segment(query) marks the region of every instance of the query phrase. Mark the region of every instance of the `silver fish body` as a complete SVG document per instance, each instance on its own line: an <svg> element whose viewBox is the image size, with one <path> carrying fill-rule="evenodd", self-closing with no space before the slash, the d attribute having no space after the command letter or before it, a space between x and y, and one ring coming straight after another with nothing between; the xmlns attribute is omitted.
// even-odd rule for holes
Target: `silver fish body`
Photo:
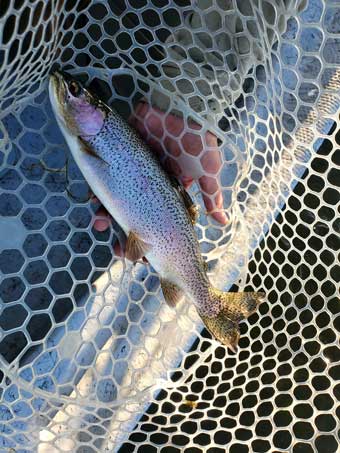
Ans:
<svg viewBox="0 0 340 453"><path fill-rule="evenodd" d="M51 77L50 86L50 98L57 120L76 162L94 193L121 227L129 239L132 233L135 240L145 247L145 256L164 282L163 290L178 292L184 292L190 297L207 327L218 340L232 348L236 346L239 335L238 322L251 314L259 305L261 293L224 293L212 287L206 273L194 227L183 199L153 153L130 126L116 113L100 102L73 80L69 80L59 73Z"/></svg>
<svg viewBox="0 0 340 453"><path fill-rule="evenodd" d="M113 111L107 115L102 129L99 134L88 139L88 143L92 146L100 158L81 152L78 155L77 163L89 182L93 191L127 235L131 230L150 247L145 256L160 276L178 285L205 311L205 301L209 298L208 291L210 284L205 271L195 231L187 210L178 192L173 186L168 176L163 170L155 156L135 132Z"/></svg>

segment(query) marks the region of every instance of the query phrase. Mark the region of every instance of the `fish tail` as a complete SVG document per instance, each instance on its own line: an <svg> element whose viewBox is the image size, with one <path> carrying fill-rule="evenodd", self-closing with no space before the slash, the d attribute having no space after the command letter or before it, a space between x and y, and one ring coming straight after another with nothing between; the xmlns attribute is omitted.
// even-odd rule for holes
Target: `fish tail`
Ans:
<svg viewBox="0 0 340 453"><path fill-rule="evenodd" d="M209 301L207 306L203 309L199 309L199 313L206 327L215 338L235 352L237 347L238 342L240 335L239 326L239 322L255 312L260 304L264 299L264 293L248 292L230 293L232 292L223 292L215 288L210 288L209 293Z"/></svg>

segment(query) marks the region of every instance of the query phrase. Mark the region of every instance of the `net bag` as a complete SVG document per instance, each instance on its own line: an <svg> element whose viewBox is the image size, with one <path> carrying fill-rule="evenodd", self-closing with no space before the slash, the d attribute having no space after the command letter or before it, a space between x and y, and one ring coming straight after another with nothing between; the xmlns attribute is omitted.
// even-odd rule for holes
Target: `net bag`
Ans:
<svg viewBox="0 0 340 453"><path fill-rule="evenodd" d="M340 8L338 2L322 0L109 0L105 1L71 0L0 0L0 268L0 452L77 453L127 452L151 453L339 452L340 349L339 254L339 205ZM186 299L174 310L165 305L157 275L148 264L131 264L115 254L113 245L123 237L115 221L104 233L94 229L97 205L90 199L87 185L71 157L52 113L47 87L48 73L56 65L74 74L128 120L134 111L134 125L144 124L143 133L165 166L181 178L188 176L182 168L190 167L195 181L189 192L201 208L196 230L212 283L221 289L265 291L266 299L257 313L241 324L241 338L236 355L212 339L201 323L193 307ZM223 226L205 211L219 212L222 200L217 187L202 192L202 177L220 181L227 224ZM221 165L210 166L212 152L221 156ZM181 127L168 126L174 119ZM158 124L161 135L150 124Z"/></svg>

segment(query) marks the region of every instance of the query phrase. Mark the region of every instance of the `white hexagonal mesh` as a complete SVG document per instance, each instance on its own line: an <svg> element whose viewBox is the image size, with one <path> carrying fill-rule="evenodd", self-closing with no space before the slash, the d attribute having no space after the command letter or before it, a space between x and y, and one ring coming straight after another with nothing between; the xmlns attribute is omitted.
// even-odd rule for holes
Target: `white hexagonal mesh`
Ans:
<svg viewBox="0 0 340 453"><path fill-rule="evenodd" d="M108 0L104 1L74 0L0 0L0 298L1 357L0 452L66 452L89 453L111 451L150 453L334 452L339 451L340 350L339 345L340 318L338 253L340 224L337 210L339 201L340 7L338 1L316 0ZM223 227L206 215L198 185L190 190L202 207L197 231L213 284L227 289L232 285L267 292L267 301L241 328L240 346L236 356L215 342L203 328L192 307L185 302L174 311L164 304L156 273L147 265L132 266L114 254L112 244L122 236L116 224L101 234L93 229L95 208L88 198L88 187L73 162L51 112L47 91L47 76L53 62L78 75L127 118L141 99L154 107L152 117L140 118L148 127L153 121L163 125L162 137L151 126L144 131L166 165L176 172L183 161L193 166L197 180L207 173L220 177L229 224ZM209 168L209 152L216 152L217 143L212 134L216 135L223 160L222 168ZM183 117L183 127L175 131L167 123L175 117ZM205 194L206 202L215 207L216 194Z"/></svg>

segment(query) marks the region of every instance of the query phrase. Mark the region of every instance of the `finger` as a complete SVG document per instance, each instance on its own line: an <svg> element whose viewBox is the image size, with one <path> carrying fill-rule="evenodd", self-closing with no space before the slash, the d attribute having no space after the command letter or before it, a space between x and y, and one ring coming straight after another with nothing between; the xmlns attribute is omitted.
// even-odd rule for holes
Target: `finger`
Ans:
<svg viewBox="0 0 340 453"><path fill-rule="evenodd" d="M133 123L133 126L139 133L144 140L147 141L149 134L147 129L145 126L144 121L137 118L136 117Z"/></svg>
<svg viewBox="0 0 340 453"><path fill-rule="evenodd" d="M159 124L159 122L153 123L153 117L144 118L148 112L149 108L148 104L141 103L136 106L135 115L139 116L130 116L129 122L140 134L152 149L155 152L161 157L164 153L162 144L159 138L156 138L160 135L161 137L163 134L162 124ZM155 128L160 127L161 129L156 135L156 137L150 135L150 122L152 126L151 134Z"/></svg>
<svg viewBox="0 0 340 453"><path fill-rule="evenodd" d="M178 140L173 138L168 135L166 135L163 142L164 143L164 147L168 155L169 154L175 157L179 157L180 153L181 155L181 150L179 145Z"/></svg>
<svg viewBox="0 0 340 453"><path fill-rule="evenodd" d="M144 102L137 104L134 117L131 117L131 122L135 128L139 131L145 140L149 142L150 136L159 140L159 145L160 147L164 146L168 153L174 156L178 156L181 152L178 138L184 129L184 123L182 118L180 118L173 114L164 112L157 108L151 107Z"/></svg>
<svg viewBox="0 0 340 453"><path fill-rule="evenodd" d="M209 174L215 177L217 176L222 166L222 162L221 155L220 151L218 149L214 149L212 150L206 150L200 160L203 169L205 174Z"/></svg>
<svg viewBox="0 0 340 453"><path fill-rule="evenodd" d="M103 218L98 218L94 221L93 228L98 231L101 232L105 231L105 230L110 227L111 219L108 213L105 209L106 208L100 207L96 213L96 216L101 217Z"/></svg>
<svg viewBox="0 0 340 453"><path fill-rule="evenodd" d="M215 220L224 225L228 223L228 219L223 209L223 198L221 190L217 179L213 177L207 176L202 176L199 180L199 184L202 192L204 203L206 207L208 212Z"/></svg>
<svg viewBox="0 0 340 453"><path fill-rule="evenodd" d="M167 114L164 121L166 132L170 134L175 137L179 137L183 131L184 129L184 123L183 119L176 116L176 115L169 113L171 114Z"/></svg>
<svg viewBox="0 0 340 453"><path fill-rule="evenodd" d="M187 172L184 172L179 163L174 157L179 157L182 147L185 152L193 156L198 156L202 153L200 160L203 170L211 176L202 176L199 181L205 205L208 211L216 221L222 224L226 224L228 220L226 215L223 211L223 198L221 190L218 183L217 177L222 165L221 154L217 147L217 139L215 135L209 132L206 133L205 138L208 149L204 150L204 144L200 133L191 132L187 132L182 136L180 145L177 138L183 133L184 127L183 119L172 114L166 114L157 108L153 108L144 102L140 102L137 106L135 112L135 116L132 120L133 124L147 141L153 140L150 145L162 156L166 155L164 162L166 169L171 173L178 177L182 184L187 189L192 185L193 180ZM201 126L191 121L190 127L193 131L201 129ZM165 116L164 123L160 120L162 115Z"/></svg>
<svg viewBox="0 0 340 453"><path fill-rule="evenodd" d="M203 142L202 137L198 134L197 134L189 132L185 133L181 139L181 143L184 151L190 155L195 156L199 156L203 150Z"/></svg>
<svg viewBox="0 0 340 453"><path fill-rule="evenodd" d="M164 133L164 129L160 113L155 110L149 109L145 117L145 125L149 132L150 133L157 138L161 139ZM163 117L165 115L163 114L162 114Z"/></svg>
<svg viewBox="0 0 340 453"><path fill-rule="evenodd" d="M137 128L145 139L149 133L157 137L162 137L164 131L163 124L161 120L161 116L165 114L158 109L150 107L146 102L140 102L137 106L134 113L131 116L129 120L130 124L132 124Z"/></svg>
<svg viewBox="0 0 340 453"><path fill-rule="evenodd" d="M109 219L96 219L93 225L93 227L96 231L101 232L102 232L108 229L110 225L110 223Z"/></svg>
<svg viewBox="0 0 340 453"><path fill-rule="evenodd" d="M182 133L184 128L184 124L183 119L171 113L164 112L158 108L152 107L144 101L138 103L134 112L130 117L130 123L134 124L136 120L145 124L150 133L155 136L160 137L164 134L164 131L170 135L174 137L178 137ZM162 122L162 117L164 119Z"/></svg>
<svg viewBox="0 0 340 453"><path fill-rule="evenodd" d="M99 203L99 199L92 193L91 192L90 199L91 203L92 203L96 204Z"/></svg>
<svg viewBox="0 0 340 453"><path fill-rule="evenodd" d="M149 109L151 107L144 101L139 101L134 110L131 114L128 120L129 123L132 124L137 120L143 118Z"/></svg>
<svg viewBox="0 0 340 453"><path fill-rule="evenodd" d="M160 140L154 137L150 136L143 122L139 120L136 120L134 124L135 129L139 132L141 136L155 153L160 156L164 156L164 151Z"/></svg>
<svg viewBox="0 0 340 453"><path fill-rule="evenodd" d="M114 250L115 255L119 257L124 257L125 251L125 250L118 240L115 243L113 248Z"/></svg>
<svg viewBox="0 0 340 453"><path fill-rule="evenodd" d="M188 177L184 176L179 178L181 179L180 180L185 189L189 189L192 185L194 180L193 179L193 178Z"/></svg>

